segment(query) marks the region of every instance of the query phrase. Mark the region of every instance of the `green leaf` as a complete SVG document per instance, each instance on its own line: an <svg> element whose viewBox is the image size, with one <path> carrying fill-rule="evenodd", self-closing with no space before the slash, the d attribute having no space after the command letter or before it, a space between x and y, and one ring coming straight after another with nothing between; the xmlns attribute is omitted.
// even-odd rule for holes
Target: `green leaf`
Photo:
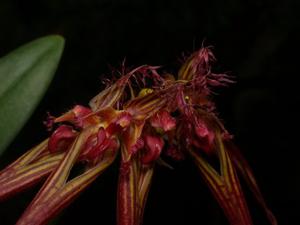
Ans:
<svg viewBox="0 0 300 225"><path fill-rule="evenodd" d="M62 54L64 46L64 40L61 36L54 35L41 38L22 46L0 59L0 155L18 133L29 118L44 94L53 77Z"/></svg>

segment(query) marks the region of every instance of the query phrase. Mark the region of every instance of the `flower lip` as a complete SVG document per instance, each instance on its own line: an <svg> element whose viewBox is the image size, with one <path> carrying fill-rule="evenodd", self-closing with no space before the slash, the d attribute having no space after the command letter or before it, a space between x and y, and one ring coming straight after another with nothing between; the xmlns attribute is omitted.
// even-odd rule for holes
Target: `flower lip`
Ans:
<svg viewBox="0 0 300 225"><path fill-rule="evenodd" d="M70 126L64 125L62 125L58 127L51 136L48 143L48 148L50 152L54 152L66 150L66 149L69 145L74 139L77 136L77 132Z"/></svg>
<svg viewBox="0 0 300 225"><path fill-rule="evenodd" d="M145 164L149 164L156 160L160 155L161 152L164 145L164 142L162 138L158 136L150 135L145 135L144 139L145 145L145 151L143 156L141 159L142 163Z"/></svg>
<svg viewBox="0 0 300 225"><path fill-rule="evenodd" d="M102 127L100 127L97 133L93 134L88 138L86 142L83 150L80 157L80 160L85 160L89 162L93 162L96 163L101 156L105 151L109 149L114 150L118 148L119 146L117 141L114 136L109 136L105 129Z"/></svg>

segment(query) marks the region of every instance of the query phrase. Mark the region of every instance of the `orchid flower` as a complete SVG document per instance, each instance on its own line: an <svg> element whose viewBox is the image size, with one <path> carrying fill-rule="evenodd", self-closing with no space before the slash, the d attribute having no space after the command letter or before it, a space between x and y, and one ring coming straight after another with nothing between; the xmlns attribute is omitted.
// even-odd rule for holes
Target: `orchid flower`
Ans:
<svg viewBox="0 0 300 225"><path fill-rule="evenodd" d="M216 60L211 49L203 47L186 59L176 76L169 74L159 74L159 67L144 65L128 72L124 69L117 80L112 83L90 101L89 107L77 105L59 117L50 116L46 124L50 130L55 128L51 136L30 150L6 168L0 174L0 201L14 194L33 185L46 178L42 187L18 221L16 225L40 225L45 224L69 204L109 166L115 161L117 154L121 154L117 195L117 225L141 225L146 201L156 164L166 164L161 156L170 157L177 161L191 159L199 169L201 175L221 207L231 225L253 225L250 214L239 180L239 176L243 177L264 209L271 225L277 225L276 219L268 208L264 200L249 166L233 142L233 138L225 128L216 115L215 105L212 100L214 88L232 83L231 77L225 74L217 74L212 72L211 64ZM85 164L85 170L74 178L69 179L70 172L75 164ZM216 169L210 162L210 158L218 161L220 169Z"/></svg>

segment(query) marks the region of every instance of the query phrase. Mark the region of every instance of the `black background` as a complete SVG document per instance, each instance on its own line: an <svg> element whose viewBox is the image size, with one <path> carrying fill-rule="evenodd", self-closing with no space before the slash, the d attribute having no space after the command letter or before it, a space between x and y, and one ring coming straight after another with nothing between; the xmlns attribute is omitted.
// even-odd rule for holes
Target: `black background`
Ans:
<svg viewBox="0 0 300 225"><path fill-rule="evenodd" d="M299 130L299 110L295 110L299 104L298 81L299 71L299 0L274 1L212 0L208 1L196 0L176 1L168 0L76 0L44 0L40 1L0 0L0 56L4 55L20 45L47 34L62 34L66 39L66 47L56 75L46 95L30 120L0 160L0 164L2 168L33 145L45 138L48 134L42 123L48 110L56 116L67 110L75 104L87 104L88 100L102 89L101 78L110 76L109 64L117 68L126 56L128 66L137 66L143 64L162 65L175 71L178 67L178 60L183 52L188 53L199 48L204 40L204 45L213 45L215 54L218 60L214 71L228 71L235 76L237 83L228 88L221 88L215 97L220 115L229 131L235 135L235 139L243 151L253 168L266 200L282 225L298 224L299 218L299 203L300 183L298 150ZM181 163L173 163L175 170L158 167L156 172L146 208L144 224L227 224L226 220L201 179L196 168L188 161ZM115 209L118 165L116 163L77 199L68 209L64 210L57 224L103 224L107 225L115 224ZM0 225L13 225L39 188L35 188L0 204ZM246 192L256 225L268 224L260 208L252 199L250 192Z"/></svg>

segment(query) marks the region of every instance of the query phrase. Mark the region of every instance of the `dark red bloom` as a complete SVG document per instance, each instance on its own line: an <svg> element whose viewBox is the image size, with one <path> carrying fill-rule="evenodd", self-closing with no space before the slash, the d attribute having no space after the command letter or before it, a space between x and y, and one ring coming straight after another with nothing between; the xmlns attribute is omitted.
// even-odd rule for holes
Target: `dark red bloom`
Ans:
<svg viewBox="0 0 300 225"><path fill-rule="evenodd" d="M144 65L128 72L123 68L121 74L123 75L91 100L88 107L78 105L57 118L53 117L45 124L49 127L57 127L50 137L32 149L6 168L0 172L0 200L8 197L15 193L31 186L44 178L47 178L41 189L18 221L16 225L43 225L56 215L73 200L105 170L115 160L118 152L121 156L117 198L117 225L141 225L144 209L156 163L166 164L161 158L165 154L176 160L181 160L185 158L192 158L205 181L223 210L231 225L252 225L252 220L244 197L236 170L240 172L265 210L272 225L276 225L276 221L263 199L250 167L232 143L232 137L215 114L215 107L212 88L226 85L232 82L229 76L225 74L216 74L212 72L212 64L215 58L210 48L202 48L187 59L179 71L177 77L171 74L158 74L159 67ZM83 172L70 180L70 172L77 163L86 164ZM216 158L220 165L220 171L215 170L209 162L208 157Z"/></svg>

